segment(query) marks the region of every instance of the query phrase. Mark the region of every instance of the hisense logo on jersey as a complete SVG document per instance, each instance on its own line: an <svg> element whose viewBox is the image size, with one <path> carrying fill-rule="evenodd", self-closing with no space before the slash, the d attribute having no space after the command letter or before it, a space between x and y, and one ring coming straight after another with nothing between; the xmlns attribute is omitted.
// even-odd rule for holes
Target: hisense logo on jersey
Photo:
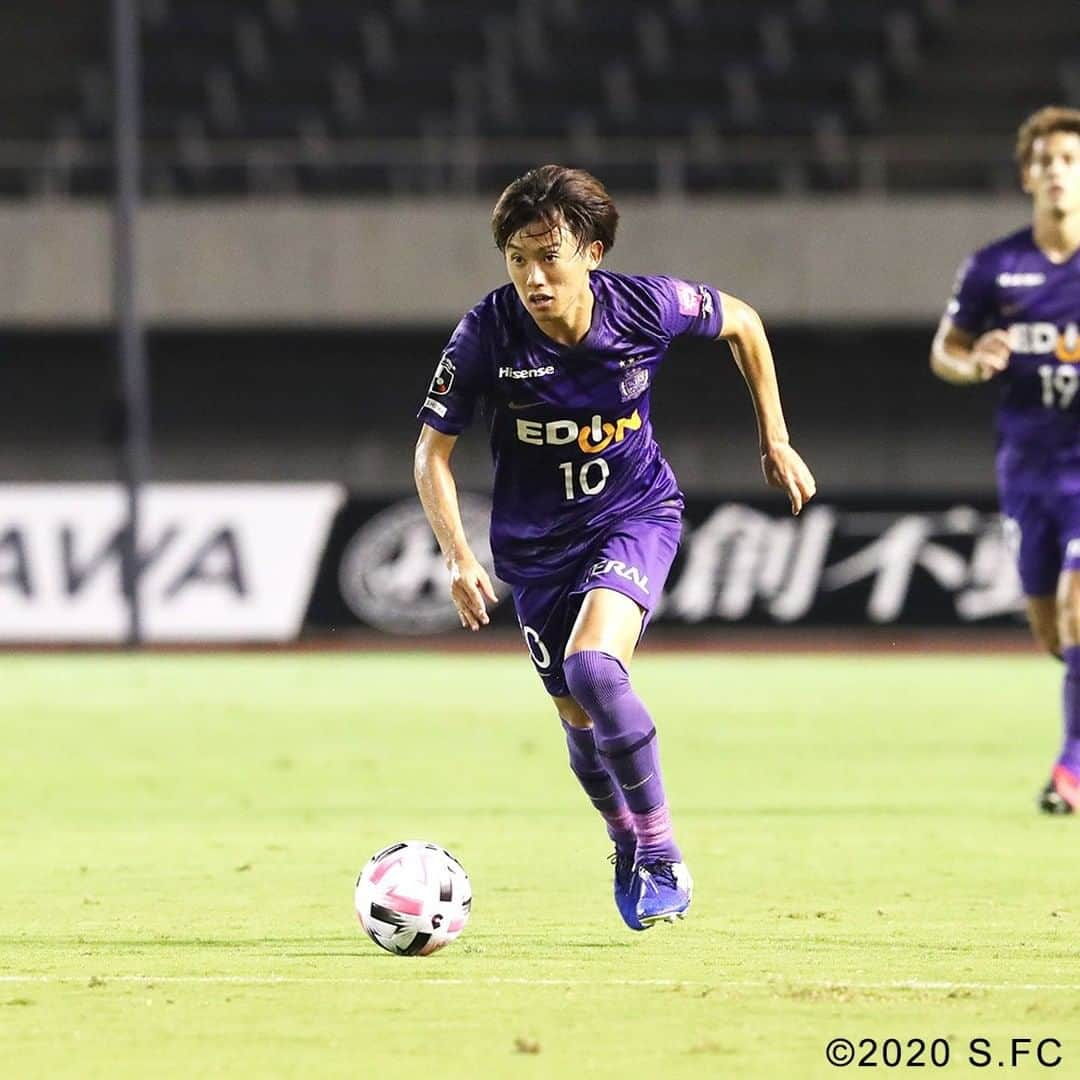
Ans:
<svg viewBox="0 0 1080 1080"><path fill-rule="evenodd" d="M1046 279L1044 274L1039 272L1002 272L995 277L997 285L1004 288L1013 288L1034 287L1044 284Z"/></svg>
<svg viewBox="0 0 1080 1080"><path fill-rule="evenodd" d="M545 422L520 419L516 420L516 431L519 441L534 446L559 446L576 442L584 453L600 453L613 443L621 443L626 437L628 432L639 430L643 424L637 408L631 415L612 421L605 420L598 414L594 415L589 423L582 425L571 419L562 419Z"/></svg>
<svg viewBox="0 0 1080 1080"><path fill-rule="evenodd" d="M544 377L554 374L555 370L554 366L543 366L545 367L517 369L509 367L502 367L498 368L498 376L501 378L518 379L524 379Z"/></svg>
<svg viewBox="0 0 1080 1080"><path fill-rule="evenodd" d="M1061 361L1073 363L1080 362L1080 327L1074 322L1059 328L1056 324L1047 322L1037 323L1018 323L1009 325L1010 346L1011 352L1038 355L1054 354Z"/></svg>

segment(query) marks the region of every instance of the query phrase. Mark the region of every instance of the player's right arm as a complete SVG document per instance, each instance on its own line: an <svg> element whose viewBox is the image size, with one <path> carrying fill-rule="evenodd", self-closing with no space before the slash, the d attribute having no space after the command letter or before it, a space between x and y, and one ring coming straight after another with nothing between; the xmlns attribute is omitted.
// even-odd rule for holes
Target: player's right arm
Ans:
<svg viewBox="0 0 1080 1080"><path fill-rule="evenodd" d="M934 374L945 381L960 385L985 382L1002 372L1008 366L1010 353L1008 333L1001 329L990 329L999 316L995 288L996 266L989 249L985 249L966 259L955 277L952 297L940 322L931 346L930 365Z"/></svg>
<svg viewBox="0 0 1080 1080"><path fill-rule="evenodd" d="M947 314L942 318L932 344L930 355L930 366L934 374L945 381L959 385L985 382L1006 369L1010 355L1009 336L1005 330L995 329L978 336L955 325Z"/></svg>
<svg viewBox="0 0 1080 1080"><path fill-rule="evenodd" d="M489 622L484 596L495 603L496 599L490 578L471 550L462 523L456 485L449 460L459 436L441 432L425 423L421 429L414 456L414 477L420 500L430 525L436 537L450 573L450 593L463 627L476 631Z"/></svg>

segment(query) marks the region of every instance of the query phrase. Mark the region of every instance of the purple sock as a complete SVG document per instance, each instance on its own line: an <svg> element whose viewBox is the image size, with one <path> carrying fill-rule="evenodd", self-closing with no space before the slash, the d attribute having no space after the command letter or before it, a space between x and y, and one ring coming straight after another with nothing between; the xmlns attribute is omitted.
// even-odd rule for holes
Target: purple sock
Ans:
<svg viewBox="0 0 1080 1080"><path fill-rule="evenodd" d="M666 845L671 841L672 829L670 811L666 802L643 814L632 814L638 845L638 851L645 853L641 860L645 862L658 858L673 858L680 861L677 857L664 854L655 854L655 852L668 850Z"/></svg>
<svg viewBox="0 0 1080 1080"><path fill-rule="evenodd" d="M564 674L571 694L592 720L596 748L606 767L618 782L635 823L648 814L650 825L645 835L638 834L638 861L662 859L681 861L681 854L673 838L661 773L655 728L647 709L632 689L627 671L617 658L599 650L586 650L570 655L564 662ZM662 808L665 814L654 814Z"/></svg>
<svg viewBox="0 0 1080 1080"><path fill-rule="evenodd" d="M1062 651L1066 667L1063 697L1064 729L1063 743L1058 762L1080 777L1080 646L1069 646Z"/></svg>
<svg viewBox="0 0 1080 1080"><path fill-rule="evenodd" d="M575 728L564 720L563 725L566 736L571 768L588 797L604 819L609 837L621 852L634 854L637 843L633 819L620 790L605 768L597 752L592 729Z"/></svg>

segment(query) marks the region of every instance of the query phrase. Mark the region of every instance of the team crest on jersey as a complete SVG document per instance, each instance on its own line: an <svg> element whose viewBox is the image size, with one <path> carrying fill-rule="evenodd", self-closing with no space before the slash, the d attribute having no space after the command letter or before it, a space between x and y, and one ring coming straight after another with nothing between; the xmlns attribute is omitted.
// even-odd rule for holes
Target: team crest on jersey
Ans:
<svg viewBox="0 0 1080 1080"><path fill-rule="evenodd" d="M454 382L455 367L448 353L443 353L435 372L430 388L430 393L441 396L448 394Z"/></svg>
<svg viewBox="0 0 1080 1080"><path fill-rule="evenodd" d="M629 401L641 395L649 385L649 369L644 367L632 369L621 382L619 388L622 401Z"/></svg>

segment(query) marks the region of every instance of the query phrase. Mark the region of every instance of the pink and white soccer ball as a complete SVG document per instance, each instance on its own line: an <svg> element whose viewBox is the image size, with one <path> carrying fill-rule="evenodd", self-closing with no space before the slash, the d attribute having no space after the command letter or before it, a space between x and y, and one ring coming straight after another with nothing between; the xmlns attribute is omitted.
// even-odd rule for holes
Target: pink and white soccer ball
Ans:
<svg viewBox="0 0 1080 1080"><path fill-rule="evenodd" d="M464 929L470 913L472 894L469 878L462 866L449 852L434 843L413 840L395 843L378 852L371 858L358 877L355 890L355 907L363 928L377 945L393 954L405 956L429 955L453 941Z"/></svg>

